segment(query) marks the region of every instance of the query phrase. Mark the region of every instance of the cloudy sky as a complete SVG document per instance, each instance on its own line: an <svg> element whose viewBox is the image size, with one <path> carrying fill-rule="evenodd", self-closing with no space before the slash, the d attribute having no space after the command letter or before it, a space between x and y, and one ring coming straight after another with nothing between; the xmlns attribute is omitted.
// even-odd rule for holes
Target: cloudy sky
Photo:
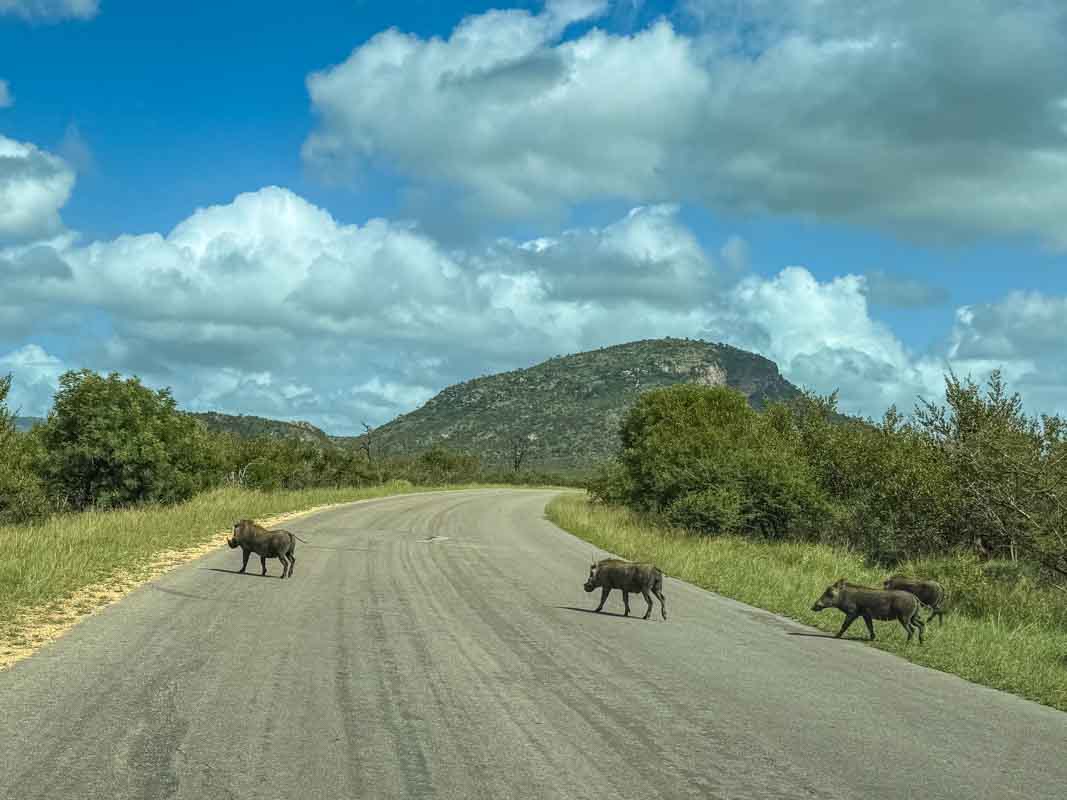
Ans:
<svg viewBox="0 0 1067 800"><path fill-rule="evenodd" d="M879 417L891 402L910 411L917 396L939 397L946 369L980 378L999 366L1032 410L1067 413L1067 6L1058 0L893 0L875 5L844 0L508 0L477 2L306 0L300 5L254 2L160 4L118 0L0 0L0 374L14 374L13 403L24 414L45 414L61 372L80 367L138 375L151 386L171 386L182 407L309 420L332 433L349 433L412 409L451 383L605 345L666 335L727 342L774 358L788 379L822 393L839 388L844 410Z"/></svg>

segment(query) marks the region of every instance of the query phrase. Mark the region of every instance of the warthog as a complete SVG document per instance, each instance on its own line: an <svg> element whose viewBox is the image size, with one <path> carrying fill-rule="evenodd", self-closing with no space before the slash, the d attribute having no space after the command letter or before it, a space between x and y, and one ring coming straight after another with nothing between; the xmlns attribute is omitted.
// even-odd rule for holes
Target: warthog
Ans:
<svg viewBox="0 0 1067 800"><path fill-rule="evenodd" d="M812 605L812 610L817 612L827 608L836 608L844 612L846 617L835 638L840 638L857 617L863 616L872 641L876 638L872 620L899 620L907 633L907 641L911 641L914 629L918 631L919 643L923 642L924 625L920 613L922 605L918 598L909 592L898 590L883 590L851 584L843 578L826 589L822 596Z"/></svg>
<svg viewBox="0 0 1067 800"><path fill-rule="evenodd" d="M939 626L943 625L943 612L947 597L947 593L942 584L932 580L915 579L899 575L893 575L884 581L883 587L888 590L901 590L911 592L924 604L930 608L931 612L926 621L930 621L936 616L939 620Z"/></svg>
<svg viewBox="0 0 1067 800"><path fill-rule="evenodd" d="M242 519L233 525L233 534L227 541L230 548L242 547L243 559L240 573L244 573L251 553L255 552L260 556L262 565L262 576L267 574L266 558L278 558L283 564L282 578L292 576L295 559L294 553L296 540L307 541L284 529L268 530L248 519Z"/></svg>
<svg viewBox="0 0 1067 800"><path fill-rule="evenodd" d="M662 592L663 576L662 572L652 564L630 562L617 559L604 559L591 565L589 576L584 585L585 592L591 592L598 586L602 588L600 602L595 611L600 613L612 589L622 590L626 617L630 614L629 599L629 592L641 592L647 604L647 609L643 619L648 620L652 614L653 605L650 592L656 595L660 602L662 618L666 621L667 615L664 596Z"/></svg>

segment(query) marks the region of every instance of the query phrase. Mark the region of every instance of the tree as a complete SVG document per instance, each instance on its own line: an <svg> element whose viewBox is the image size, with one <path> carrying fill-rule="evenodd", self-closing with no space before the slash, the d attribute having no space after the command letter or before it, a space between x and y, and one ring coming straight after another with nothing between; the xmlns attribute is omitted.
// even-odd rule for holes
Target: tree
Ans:
<svg viewBox="0 0 1067 800"><path fill-rule="evenodd" d="M918 423L951 463L956 480L967 501L959 526L969 531L972 543L980 537L983 546L1006 552L1014 561L1021 552L1063 577L1067 577L1067 423L1058 416L1033 417L1024 413L1020 394L1009 394L1000 370L994 370L989 377L985 393L972 379L961 380L952 374L946 376L946 406L939 406L923 400L915 412Z"/></svg>
<svg viewBox="0 0 1067 800"><path fill-rule="evenodd" d="M3 452L14 438L16 431L14 422L15 414L8 409L7 402L12 383L12 375L10 374L0 378L0 452Z"/></svg>
<svg viewBox="0 0 1067 800"><path fill-rule="evenodd" d="M376 474L378 483L383 483L382 466L380 462L375 460L376 451L373 438L374 428L364 421L360 421L366 431L362 438L358 447L365 453L367 461Z"/></svg>
<svg viewBox="0 0 1067 800"><path fill-rule="evenodd" d="M508 441L508 455L511 468L513 473L518 473L521 469L523 462L536 445L537 441L537 435L531 432L530 434L522 435L517 434L510 437Z"/></svg>
<svg viewBox="0 0 1067 800"><path fill-rule="evenodd" d="M640 510L663 513L671 522L706 533L732 532L775 537L807 534L818 526L826 511L811 469L799 451L797 434L785 408L763 416L750 407L744 395L730 388L681 384L644 393L623 419L620 431L622 450L619 460L625 475L608 476L604 488L607 493L624 486L629 493L628 504Z"/></svg>
<svg viewBox="0 0 1067 800"><path fill-rule="evenodd" d="M52 494L74 509L121 506L153 502L177 502L216 481L221 471L217 451L203 425L188 415L179 412L169 389L154 391L142 385L137 377L124 380L116 373L103 377L89 370L70 371L61 376L53 407L40 433L47 457L42 471Z"/></svg>
<svg viewBox="0 0 1067 800"><path fill-rule="evenodd" d="M0 523L21 523L33 520L48 513L50 506L44 485L35 469L38 458L37 440L33 434L21 434L15 429L14 420L15 414L8 409L7 402L12 382L11 374L0 378Z"/></svg>

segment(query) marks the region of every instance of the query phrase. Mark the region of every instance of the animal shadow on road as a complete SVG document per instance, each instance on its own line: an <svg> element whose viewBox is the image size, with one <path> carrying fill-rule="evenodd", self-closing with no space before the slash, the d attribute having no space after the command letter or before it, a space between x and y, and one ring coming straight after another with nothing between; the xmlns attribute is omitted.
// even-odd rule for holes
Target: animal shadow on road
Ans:
<svg viewBox="0 0 1067 800"><path fill-rule="evenodd" d="M209 598L204 596L185 592L164 586L153 584L149 584L149 588L154 591L162 592L163 593L196 600L208 600Z"/></svg>
<svg viewBox="0 0 1067 800"><path fill-rule="evenodd" d="M251 572L250 570L243 573L236 569L230 570L231 569L213 568L205 567L200 570L235 575L241 577L267 577L278 577L277 574L272 576L269 572L266 576L261 575L259 571Z"/></svg>
<svg viewBox="0 0 1067 800"><path fill-rule="evenodd" d="M556 608L608 617L614 617L622 619L634 619L641 620L641 615L636 615L633 613L628 617L622 613L617 612L603 611L598 612L591 608L585 608L569 606L555 606Z"/></svg>
<svg viewBox="0 0 1067 800"><path fill-rule="evenodd" d="M835 634L824 632L815 632L789 631L786 635L818 638L835 639ZM867 637L857 636L845 636L840 639L843 641L867 641Z"/></svg>

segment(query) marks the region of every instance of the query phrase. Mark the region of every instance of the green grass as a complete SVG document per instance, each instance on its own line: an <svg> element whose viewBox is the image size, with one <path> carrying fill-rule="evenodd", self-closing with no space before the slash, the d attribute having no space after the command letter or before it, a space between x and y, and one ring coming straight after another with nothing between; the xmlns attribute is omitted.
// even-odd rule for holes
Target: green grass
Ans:
<svg viewBox="0 0 1067 800"><path fill-rule="evenodd" d="M35 526L0 526L0 625L0 635L16 636L20 616L37 611L37 618L44 619L51 608L89 587L104 584L115 577L145 574L162 553L204 545L240 517L262 518L327 504L444 488L440 487L415 487L403 480L372 488L311 489L268 493L230 488L214 490L175 506L57 515Z"/></svg>
<svg viewBox="0 0 1067 800"><path fill-rule="evenodd" d="M905 564L894 571L941 579L951 595L944 627L926 625L926 643L905 645L905 634L898 623L876 622L877 641L869 644L915 662L1067 711L1067 592L1041 585L1018 564L984 564L963 556ZM888 573L867 564L859 553L814 544L757 542L737 537L701 537L659 526L627 510L591 504L583 496L558 497L547 507L548 518L571 533L624 558L655 562L666 574L760 608L766 609L835 634L844 618L838 610L811 612L812 604L829 584L841 577L863 584L878 584ZM867 637L862 619L849 628L847 637Z"/></svg>

